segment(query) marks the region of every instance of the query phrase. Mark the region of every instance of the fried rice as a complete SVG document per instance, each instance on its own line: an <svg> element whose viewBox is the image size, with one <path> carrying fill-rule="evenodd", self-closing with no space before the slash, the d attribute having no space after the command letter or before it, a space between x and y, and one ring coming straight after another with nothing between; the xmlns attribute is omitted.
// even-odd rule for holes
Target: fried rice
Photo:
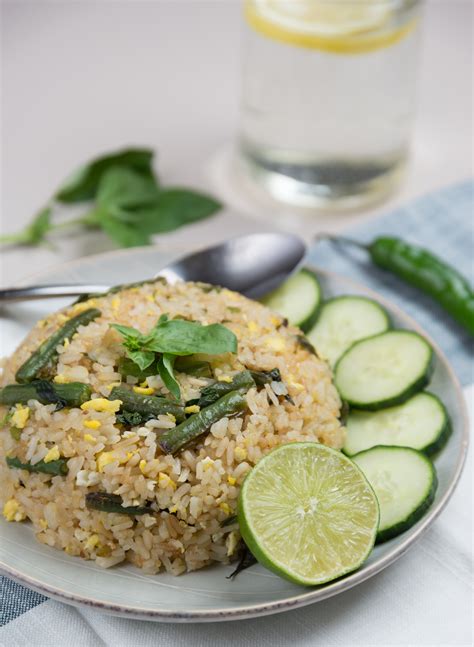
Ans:
<svg viewBox="0 0 474 647"><path fill-rule="evenodd" d="M301 337L301 332L264 306L231 291L201 284L156 282L128 288L69 307L38 322L22 344L4 364L1 386L14 383L16 371L44 341L75 314L95 306L102 314L57 348L58 356L54 369L54 384L81 382L90 386L93 398L107 398L115 385L138 386L138 378L123 377L116 366L125 352L122 338L109 324L120 323L147 333L162 314L205 323L221 323L236 334L239 352L209 357L213 378L177 373L183 403L197 398L204 387L215 381L229 381L241 370L280 371L285 398L268 384L261 388L252 387L246 394L247 409L237 417L220 419L192 445L173 455L163 453L158 443L159 436L177 424L171 415L160 415L137 427L117 423L115 410L67 407L57 410L55 404L40 404L36 399L10 408L0 406L0 418L10 412L9 422L0 431L0 503L7 521L30 521L38 541L108 568L126 560L152 574L164 570L176 575L204 567L211 562L228 562L235 558L242 546L235 515L239 488L248 471L274 446L295 441L317 441L338 449L343 446L345 433L339 418L341 405L328 365L314 354ZM86 494L99 491L120 496L124 506L148 506L151 512L138 516L89 509L86 505ZM60 456L67 460L68 475L52 475L9 468L5 459L11 455L31 464ZM158 395L168 395L168 391L157 374L138 387ZM12 414L16 423L16 434L11 434Z"/></svg>

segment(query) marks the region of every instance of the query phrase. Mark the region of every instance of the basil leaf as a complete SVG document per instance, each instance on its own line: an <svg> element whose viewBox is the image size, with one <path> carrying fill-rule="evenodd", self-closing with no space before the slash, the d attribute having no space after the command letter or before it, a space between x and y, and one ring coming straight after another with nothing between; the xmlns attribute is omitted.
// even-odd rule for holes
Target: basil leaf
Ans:
<svg viewBox="0 0 474 647"><path fill-rule="evenodd" d="M107 214L100 220L100 226L111 239L121 247L141 247L144 245L151 245L151 239L148 233L141 230L139 224L130 224L123 222L121 222Z"/></svg>
<svg viewBox="0 0 474 647"><path fill-rule="evenodd" d="M161 190L157 199L153 204L139 209L137 213L142 229L150 234L162 233L172 231L184 225L199 221L212 215L222 208L221 204L209 196L200 192L178 188Z"/></svg>
<svg viewBox="0 0 474 647"><path fill-rule="evenodd" d="M124 325L118 324L111 324L111 327L116 330L124 337L127 339L133 338L131 339L143 340L145 337L140 331L132 327Z"/></svg>
<svg viewBox="0 0 474 647"><path fill-rule="evenodd" d="M155 353L150 351L136 351L127 349L127 355L140 369L142 371L146 370L155 360Z"/></svg>
<svg viewBox="0 0 474 647"><path fill-rule="evenodd" d="M198 353L216 355L228 352L237 353L237 338L233 332L221 324L213 324L204 326L195 321L177 320L169 320L157 324L150 334L150 339L147 343L147 348L156 352L169 353L180 356Z"/></svg>
<svg viewBox="0 0 474 647"><path fill-rule="evenodd" d="M175 357L166 353L159 357L157 365L160 376L165 385L173 396L178 400L180 399L181 395L179 384L174 375L174 365Z"/></svg>
<svg viewBox="0 0 474 647"><path fill-rule="evenodd" d="M143 175L136 171L129 168L119 167L112 167L105 172L101 179L97 193L97 202L106 209L112 205L115 209L119 207L122 209L132 209L156 202L159 195L159 188L154 176ZM140 220L140 217L127 213L129 220Z"/></svg>
<svg viewBox="0 0 474 647"><path fill-rule="evenodd" d="M73 203L92 199L95 195L100 182L105 172L112 167L120 166L135 170L143 176L152 177L153 173L152 167L153 151L148 149L137 149L131 148L101 156L78 169L60 186L55 196L58 201L65 203Z"/></svg>

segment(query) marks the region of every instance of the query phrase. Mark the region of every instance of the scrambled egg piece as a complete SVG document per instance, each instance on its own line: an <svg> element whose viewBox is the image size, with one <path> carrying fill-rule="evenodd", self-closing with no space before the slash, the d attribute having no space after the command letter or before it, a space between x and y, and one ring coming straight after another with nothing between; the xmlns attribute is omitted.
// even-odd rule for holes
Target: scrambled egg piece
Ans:
<svg viewBox="0 0 474 647"><path fill-rule="evenodd" d="M167 414L166 414L169 419L173 422L175 423L176 421L176 417L172 414L168 412Z"/></svg>
<svg viewBox="0 0 474 647"><path fill-rule="evenodd" d="M103 452L98 455L96 462L98 471L102 473L105 466L118 460L116 456L113 452Z"/></svg>
<svg viewBox="0 0 474 647"><path fill-rule="evenodd" d="M160 472L159 471L158 478L158 482L160 487L165 488L169 486L171 486L173 490L176 489L176 485L175 481L170 478L166 473Z"/></svg>
<svg viewBox="0 0 474 647"><path fill-rule="evenodd" d="M84 422L84 426L90 429L95 430L99 429L101 426L101 422L97 420L87 420L85 421Z"/></svg>
<svg viewBox="0 0 474 647"><path fill-rule="evenodd" d="M97 457L96 462L97 468L99 472L103 472L105 466L111 463L116 462L120 465L126 463L138 450L134 452L127 452L126 456L120 458L115 451L105 452L101 452Z"/></svg>
<svg viewBox="0 0 474 647"><path fill-rule="evenodd" d="M91 549L95 547L99 542L99 536L96 534L92 534L87 540L85 544L86 547Z"/></svg>
<svg viewBox="0 0 474 647"><path fill-rule="evenodd" d="M281 351L285 350L286 347L285 342L281 337L273 336L264 340L264 344L269 348L276 351Z"/></svg>
<svg viewBox="0 0 474 647"><path fill-rule="evenodd" d="M229 505L225 502L221 502L218 507L228 515L232 514L231 513L231 509Z"/></svg>
<svg viewBox="0 0 474 647"><path fill-rule="evenodd" d="M244 448L238 447L236 447L234 451L234 455L237 461L241 462L247 458L247 452Z"/></svg>
<svg viewBox="0 0 474 647"><path fill-rule="evenodd" d="M184 413L197 413L200 411L200 407L197 405L191 405L186 407L185 407L184 411L186 412Z"/></svg>
<svg viewBox="0 0 474 647"><path fill-rule="evenodd" d="M236 478L231 476L228 476L227 479L228 483L232 486L235 485L236 481Z"/></svg>
<svg viewBox="0 0 474 647"><path fill-rule="evenodd" d="M67 378L62 374L57 374L53 379L54 383L59 384L64 384L68 382Z"/></svg>
<svg viewBox="0 0 474 647"><path fill-rule="evenodd" d="M217 378L219 382L231 383L232 381L232 377L223 375L219 376L217 377L219 378Z"/></svg>
<svg viewBox="0 0 474 647"><path fill-rule="evenodd" d="M250 321L247 325L249 332L254 333L258 332L259 331L259 327L257 323L253 321Z"/></svg>
<svg viewBox="0 0 474 647"><path fill-rule="evenodd" d="M151 395L156 391L151 387L134 386L133 389L134 392L141 395Z"/></svg>
<svg viewBox="0 0 474 647"><path fill-rule="evenodd" d="M111 306L113 310L117 310L120 306L121 301L120 297L114 297L111 301Z"/></svg>
<svg viewBox="0 0 474 647"><path fill-rule="evenodd" d="M84 437L83 437L86 442L95 443L95 439L96 440L91 434L84 434Z"/></svg>
<svg viewBox="0 0 474 647"><path fill-rule="evenodd" d="M51 462L60 458L60 454L59 449L57 445L56 445L50 449L47 453L43 459L45 463L47 463Z"/></svg>
<svg viewBox="0 0 474 647"><path fill-rule="evenodd" d="M139 468L142 474L146 476L146 471L147 461L143 459L139 461Z"/></svg>
<svg viewBox="0 0 474 647"><path fill-rule="evenodd" d="M23 429L25 427L30 415L30 411L29 407L21 405L22 404L17 404L14 412L12 416L10 421L13 426L19 429Z"/></svg>
<svg viewBox="0 0 474 647"><path fill-rule="evenodd" d="M25 519L26 515L16 500L12 498L5 503L3 509L3 515L7 521L21 521Z"/></svg>
<svg viewBox="0 0 474 647"><path fill-rule="evenodd" d="M81 405L81 409L85 411L108 412L115 413L119 410L122 404L122 400L108 400L105 398L96 398L86 402Z"/></svg>

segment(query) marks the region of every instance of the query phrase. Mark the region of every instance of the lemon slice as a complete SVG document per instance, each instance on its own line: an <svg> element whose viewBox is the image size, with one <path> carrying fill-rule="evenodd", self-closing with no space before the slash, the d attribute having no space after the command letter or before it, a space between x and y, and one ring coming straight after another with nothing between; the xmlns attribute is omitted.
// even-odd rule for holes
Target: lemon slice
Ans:
<svg viewBox="0 0 474 647"><path fill-rule="evenodd" d="M257 560L271 570L295 583L310 586L328 582L356 569L365 561L373 547L379 523L379 510L376 497L366 478L356 465L340 452L322 445L308 442L282 445L266 455L246 477L239 496L238 517L242 537Z"/></svg>
<svg viewBox="0 0 474 647"><path fill-rule="evenodd" d="M388 46L403 38L414 27L415 19L401 25L392 25L396 10L400 4L400 0L247 0L245 7L246 19L250 26L267 37L301 47L320 49L337 53L361 53Z"/></svg>

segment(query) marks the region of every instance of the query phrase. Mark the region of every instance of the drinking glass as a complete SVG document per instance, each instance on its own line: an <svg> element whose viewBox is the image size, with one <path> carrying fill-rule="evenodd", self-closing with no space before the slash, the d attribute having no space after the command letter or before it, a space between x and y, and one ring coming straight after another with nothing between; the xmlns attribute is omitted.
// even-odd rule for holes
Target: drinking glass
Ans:
<svg viewBox="0 0 474 647"><path fill-rule="evenodd" d="M397 180L407 157L413 119L421 2L417 0L249 0L244 4L245 32L241 127L239 146L248 173L277 199L304 206L358 207L387 193Z"/></svg>

